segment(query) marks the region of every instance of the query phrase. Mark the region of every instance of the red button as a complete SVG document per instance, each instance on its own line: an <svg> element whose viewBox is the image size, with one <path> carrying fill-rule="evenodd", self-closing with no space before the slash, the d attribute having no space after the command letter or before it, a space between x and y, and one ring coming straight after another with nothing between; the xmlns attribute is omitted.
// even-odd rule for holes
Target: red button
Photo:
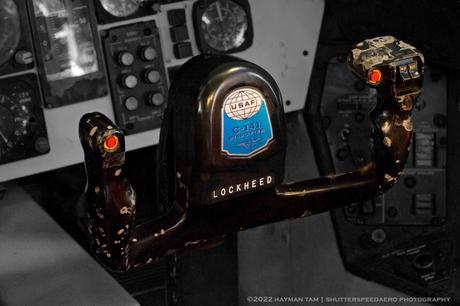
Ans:
<svg viewBox="0 0 460 306"><path fill-rule="evenodd" d="M380 83L381 79L382 79L382 75L381 71L377 69L373 69L369 74L368 81L371 84L376 85L376 84Z"/></svg>
<svg viewBox="0 0 460 306"><path fill-rule="evenodd" d="M104 149L109 152L113 152L114 151L118 148L119 144L119 142L118 137L114 135L111 135L107 137L104 143Z"/></svg>

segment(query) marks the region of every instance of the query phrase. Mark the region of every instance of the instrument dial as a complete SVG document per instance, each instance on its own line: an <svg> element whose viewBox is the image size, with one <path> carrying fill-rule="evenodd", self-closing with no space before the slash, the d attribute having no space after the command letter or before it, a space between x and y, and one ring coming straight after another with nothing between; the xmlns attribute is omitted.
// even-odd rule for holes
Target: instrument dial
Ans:
<svg viewBox="0 0 460 306"><path fill-rule="evenodd" d="M143 0L99 0L102 6L107 12L116 17L126 17L132 15L137 12L142 1Z"/></svg>
<svg viewBox="0 0 460 306"><path fill-rule="evenodd" d="M13 0L2 0L0 7L0 65L1 65L8 61L13 55L19 44L21 36L20 18L17 6Z"/></svg>
<svg viewBox="0 0 460 306"><path fill-rule="evenodd" d="M28 134L28 125L30 120L28 108L18 103L13 102L17 99L16 95L8 96L0 94L0 158L8 153L12 149L18 146L24 146L24 139Z"/></svg>
<svg viewBox="0 0 460 306"><path fill-rule="evenodd" d="M218 0L211 3L204 11L200 19L200 26L204 40L210 47L218 51L224 52L239 48L246 42L246 33L249 27L248 15L243 7L235 2L230 0Z"/></svg>

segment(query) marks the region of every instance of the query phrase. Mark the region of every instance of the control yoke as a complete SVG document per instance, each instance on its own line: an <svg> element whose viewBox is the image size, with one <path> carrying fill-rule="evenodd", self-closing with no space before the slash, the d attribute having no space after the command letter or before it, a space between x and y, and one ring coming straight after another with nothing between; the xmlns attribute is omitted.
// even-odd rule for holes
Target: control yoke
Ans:
<svg viewBox="0 0 460 306"><path fill-rule="evenodd" d="M282 98L277 85L271 76L259 66L235 57L224 55L201 55L193 58L183 65L172 82L162 127L158 152L158 185L156 189L157 203L167 208L167 214L135 226L136 195L124 172L125 142L123 132L106 117L99 113L85 114L80 122L80 138L84 150L87 175L87 227L95 255L110 269L124 271L158 260L168 252L215 241L230 233L273 222L301 217L372 198L393 186L403 171L412 137L412 124L411 111L421 91L423 75L423 56L415 48L390 36L364 40L352 49L348 58L349 67L356 76L378 91L378 102L371 115L375 125L374 133L373 158L370 163L352 172L293 183L283 183L286 149L286 130Z"/></svg>

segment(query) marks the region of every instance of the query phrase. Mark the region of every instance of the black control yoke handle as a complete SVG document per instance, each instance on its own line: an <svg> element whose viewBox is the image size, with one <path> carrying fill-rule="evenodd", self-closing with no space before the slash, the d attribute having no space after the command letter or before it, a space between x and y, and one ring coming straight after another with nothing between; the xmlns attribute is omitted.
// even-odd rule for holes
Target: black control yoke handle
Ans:
<svg viewBox="0 0 460 306"><path fill-rule="evenodd" d="M124 174L125 149L123 133L104 115L97 113L87 114L80 120L80 137L84 151L88 181L86 193L88 204L88 231L97 257L110 268L116 270L128 270L157 260L168 252L213 241L233 232L264 224L305 216L372 198L393 186L403 171L412 137L412 121L411 114L415 101L421 92L423 77L423 56L415 48L390 36L385 36L363 41L352 49L348 58L349 67L356 76L377 90L378 102L371 115L375 125L372 162L352 172L289 184L283 183L286 148L286 131L282 98L277 85L269 73L256 65L240 59L224 55L203 55L193 58L181 67L172 83L162 127L158 152L158 185L156 189L159 204L167 208L167 213L158 219L150 220L140 225L134 226L136 194Z"/></svg>

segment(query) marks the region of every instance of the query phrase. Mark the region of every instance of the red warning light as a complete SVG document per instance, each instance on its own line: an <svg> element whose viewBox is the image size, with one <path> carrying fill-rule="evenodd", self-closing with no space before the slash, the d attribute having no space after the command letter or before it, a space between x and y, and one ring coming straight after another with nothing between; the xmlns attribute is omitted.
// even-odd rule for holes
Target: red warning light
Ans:
<svg viewBox="0 0 460 306"><path fill-rule="evenodd" d="M110 152L112 152L118 149L119 145L119 140L117 136L115 135L111 135L107 137L104 142L104 147L105 151Z"/></svg>
<svg viewBox="0 0 460 306"><path fill-rule="evenodd" d="M373 69L369 74L368 78L368 82L373 85L379 84L382 79L382 72L378 69Z"/></svg>

